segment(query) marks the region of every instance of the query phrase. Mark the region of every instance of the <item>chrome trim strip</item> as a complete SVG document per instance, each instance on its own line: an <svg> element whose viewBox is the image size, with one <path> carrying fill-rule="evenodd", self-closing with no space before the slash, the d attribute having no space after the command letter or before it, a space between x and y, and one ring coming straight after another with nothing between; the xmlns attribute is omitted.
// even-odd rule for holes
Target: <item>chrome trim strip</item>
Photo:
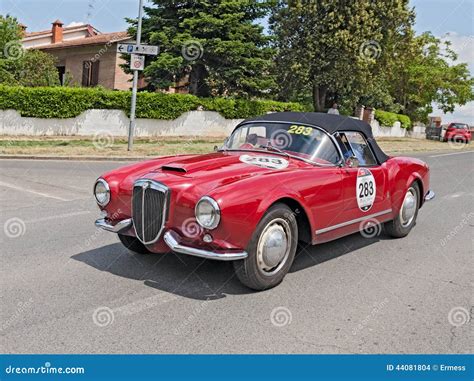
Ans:
<svg viewBox="0 0 474 381"><path fill-rule="evenodd" d="M195 248L183 245L178 242L178 234L170 230L164 234L164 240L171 250L175 252L203 258L223 261L227 261L238 260L247 258L248 253L244 251L239 252L235 252L217 253L202 249Z"/></svg>
<svg viewBox="0 0 474 381"><path fill-rule="evenodd" d="M318 230L316 230L316 234L320 234L324 233L340 228L347 226L373 218L393 212L392 211L392 209L388 209L383 211L368 215L355 219L351 220L335 225L331 226Z"/></svg>
<svg viewBox="0 0 474 381"><path fill-rule="evenodd" d="M146 183L146 190L144 188L142 194L142 229L143 237L145 237L144 232L145 227L143 222L144 220L144 213L143 209L145 193L147 189L153 189L164 193L164 203L162 213L161 227L156 237L151 241L145 242L141 240L140 235L136 231L135 224L134 227L135 233L140 242L146 245L152 244L158 241L160 238L165 226L166 218L168 211L168 204L169 188L165 185L154 180L143 178L135 181L133 186L132 193L133 198L133 189L137 186L143 187ZM132 219L133 217L133 207L132 209Z"/></svg>
<svg viewBox="0 0 474 381"><path fill-rule="evenodd" d="M115 233L119 233L120 231L124 230L132 225L132 219L126 219L118 222L114 225L109 224L105 219L106 218L96 219L95 224L96 226L105 230L108 231Z"/></svg>
<svg viewBox="0 0 474 381"><path fill-rule="evenodd" d="M429 190L425 196L424 199L426 201L431 201L435 196L435 192L431 190Z"/></svg>

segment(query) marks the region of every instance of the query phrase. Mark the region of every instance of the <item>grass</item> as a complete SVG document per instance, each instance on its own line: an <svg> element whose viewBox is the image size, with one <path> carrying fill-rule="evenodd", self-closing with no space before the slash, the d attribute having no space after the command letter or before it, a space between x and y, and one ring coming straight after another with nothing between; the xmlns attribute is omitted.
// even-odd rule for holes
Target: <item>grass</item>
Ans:
<svg viewBox="0 0 474 381"><path fill-rule="evenodd" d="M221 146L225 137L169 137L135 138L133 152L127 151L127 139L123 137L116 137L105 135L94 137L63 137L59 136L47 137L18 137L0 136L0 155L26 155L49 156L114 156L127 157L139 156L148 157L192 153L201 153L212 152L215 145ZM381 138L376 140L384 151L392 155L417 152L444 151L452 150L457 148L450 144L432 140L407 138ZM471 145L462 147L461 149L470 149Z"/></svg>

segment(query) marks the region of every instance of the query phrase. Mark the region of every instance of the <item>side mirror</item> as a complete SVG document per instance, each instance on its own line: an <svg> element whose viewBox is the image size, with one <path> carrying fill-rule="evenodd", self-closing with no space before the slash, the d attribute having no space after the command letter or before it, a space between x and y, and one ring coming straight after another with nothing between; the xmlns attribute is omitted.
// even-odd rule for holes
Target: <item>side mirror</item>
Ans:
<svg viewBox="0 0 474 381"><path fill-rule="evenodd" d="M359 167L360 163L356 156L352 156L348 158L347 158L345 162L345 165L350 168L355 168Z"/></svg>
<svg viewBox="0 0 474 381"><path fill-rule="evenodd" d="M219 148L216 144L213 149L216 153L219 149Z"/></svg>

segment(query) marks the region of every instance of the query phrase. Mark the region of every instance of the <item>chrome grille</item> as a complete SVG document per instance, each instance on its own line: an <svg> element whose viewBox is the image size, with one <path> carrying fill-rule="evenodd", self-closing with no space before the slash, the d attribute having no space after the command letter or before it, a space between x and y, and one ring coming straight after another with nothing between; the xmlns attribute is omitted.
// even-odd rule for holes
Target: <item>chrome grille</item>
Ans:
<svg viewBox="0 0 474 381"><path fill-rule="evenodd" d="M166 219L168 204L168 197L169 191L166 186L156 181L145 179L140 179L135 182L133 190L132 201L132 213L133 223L136 235L143 244L151 244L155 242L160 238Z"/></svg>

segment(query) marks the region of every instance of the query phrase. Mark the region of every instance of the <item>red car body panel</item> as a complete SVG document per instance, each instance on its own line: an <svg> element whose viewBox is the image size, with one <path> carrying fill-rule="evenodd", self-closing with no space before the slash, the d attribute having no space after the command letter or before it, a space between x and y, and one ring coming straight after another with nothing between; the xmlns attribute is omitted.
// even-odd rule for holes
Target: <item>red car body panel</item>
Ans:
<svg viewBox="0 0 474 381"><path fill-rule="evenodd" d="M289 166L283 169L270 169L242 162L239 158L244 154L283 157L277 153L265 152L222 151L203 155L190 155L159 158L127 166L108 172L101 177L108 182L110 189L110 203L105 207L101 207L107 214L107 219L112 223L131 218L131 200L134 181L144 177L164 184L172 191L165 231L172 230L179 234L186 245L211 250L215 252L223 251L242 250L246 248L259 221L271 205L281 200L296 207L296 213L305 215L309 223L310 243L314 244L329 241L359 231L359 221L370 215L379 214L376 218L380 223L390 220L399 212L406 190L416 180L421 190L420 205L429 189L429 169L425 163L417 159L405 157L391 157L381 165L369 167L376 181L376 198L369 212L365 212L358 208L356 197L356 185L358 169L341 166L320 167L294 158L288 158ZM221 221L218 227L211 231L200 228L195 221L194 209L198 200L207 194L217 201L221 210ZM171 251L161 237L157 242L146 247L151 251L159 253ZM190 223L194 224L196 234L187 234L185 226ZM205 243L202 236L209 232L213 238L213 243ZM135 235L135 231L131 228L120 234ZM347 221L358 221L347 225Z"/></svg>

